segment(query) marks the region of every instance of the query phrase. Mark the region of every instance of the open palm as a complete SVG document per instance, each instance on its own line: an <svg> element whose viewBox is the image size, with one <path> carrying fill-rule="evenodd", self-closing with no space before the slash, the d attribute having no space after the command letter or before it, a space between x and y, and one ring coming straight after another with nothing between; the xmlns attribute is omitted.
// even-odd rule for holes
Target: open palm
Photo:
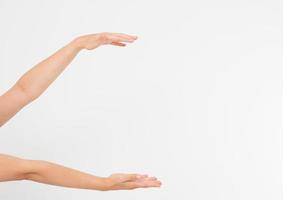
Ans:
<svg viewBox="0 0 283 200"><path fill-rule="evenodd" d="M159 187L161 186L161 182L155 177L150 177L147 175L135 174L115 173L108 177L108 180L109 178L111 184L109 189L112 190L127 190L141 188L155 187Z"/></svg>

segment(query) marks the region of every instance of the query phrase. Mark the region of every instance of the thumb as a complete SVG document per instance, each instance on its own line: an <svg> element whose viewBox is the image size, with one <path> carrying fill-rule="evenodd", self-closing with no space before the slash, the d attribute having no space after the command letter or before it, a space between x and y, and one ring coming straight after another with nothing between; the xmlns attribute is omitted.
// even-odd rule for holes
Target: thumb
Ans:
<svg viewBox="0 0 283 200"><path fill-rule="evenodd" d="M123 182L128 181L134 181L139 179L140 177L141 179L141 175L137 174L126 174L122 177L122 181L125 181Z"/></svg>

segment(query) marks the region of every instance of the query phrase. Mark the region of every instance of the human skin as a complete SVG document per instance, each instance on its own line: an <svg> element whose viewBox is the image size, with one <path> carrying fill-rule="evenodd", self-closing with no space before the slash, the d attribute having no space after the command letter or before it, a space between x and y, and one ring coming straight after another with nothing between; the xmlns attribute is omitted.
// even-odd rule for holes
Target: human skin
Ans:
<svg viewBox="0 0 283 200"><path fill-rule="evenodd" d="M138 37L121 33L112 33L104 32L102 33L92 34L81 36L76 38L49 57L33 67L18 80L15 85L0 97L0 126L2 126L25 106L39 97L48 87L64 70L82 49L92 50L102 45L113 45L123 47L130 43L134 42ZM148 175L133 173L129 174L123 173L117 173L113 174L108 177L101 177L86 173L57 164L46 161L24 159L4 154L0 154L0 181L5 181L28 180L47 184L67 187L105 191L112 190L118 190L155 187L161 187L161 182L155 177L149 177Z"/></svg>

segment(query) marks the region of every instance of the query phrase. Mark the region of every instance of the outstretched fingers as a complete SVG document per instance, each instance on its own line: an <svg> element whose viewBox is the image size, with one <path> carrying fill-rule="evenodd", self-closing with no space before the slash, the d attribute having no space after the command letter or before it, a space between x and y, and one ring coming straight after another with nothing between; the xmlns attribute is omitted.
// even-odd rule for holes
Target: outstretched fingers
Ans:
<svg viewBox="0 0 283 200"><path fill-rule="evenodd" d="M110 185L110 189L112 190L116 190L125 189L127 190L140 188L159 187L161 186L161 182L155 177L151 177L145 174L138 174L134 173L130 174L120 173L115 173L117 174L113 174L109 177L112 183Z"/></svg>
<svg viewBox="0 0 283 200"><path fill-rule="evenodd" d="M130 35L122 33L111 33L111 35L117 37L126 39L130 41L135 40L138 38L138 37L134 35Z"/></svg>
<svg viewBox="0 0 283 200"><path fill-rule="evenodd" d="M147 175L140 175L134 174L136 175L132 175L132 177L127 180L129 181L124 182L124 186L129 189L145 188L154 187L159 187L161 186L161 182L155 177L150 177Z"/></svg>
<svg viewBox="0 0 283 200"><path fill-rule="evenodd" d="M117 46L126 46L125 42L126 43L133 43L137 38L137 36L133 36L125 34L119 33L105 33L103 34L104 42L107 44L111 44Z"/></svg>
<svg viewBox="0 0 283 200"><path fill-rule="evenodd" d="M127 182L125 183L124 184L127 189L133 189L142 188L159 187L161 186L161 182L156 179L152 178L150 178L150 179L138 181Z"/></svg>

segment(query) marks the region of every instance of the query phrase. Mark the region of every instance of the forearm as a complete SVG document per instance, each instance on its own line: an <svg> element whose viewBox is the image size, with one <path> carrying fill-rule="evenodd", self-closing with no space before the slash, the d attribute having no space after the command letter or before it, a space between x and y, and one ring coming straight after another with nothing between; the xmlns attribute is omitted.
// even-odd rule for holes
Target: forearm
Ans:
<svg viewBox="0 0 283 200"><path fill-rule="evenodd" d="M160 187L161 183L154 177L149 177L145 175L137 174L113 174L106 178L96 176L73 169L56 164L45 161L35 160L30 160L22 159L12 156L0 154L0 181L30 180L36 182L59 186L75 188L96 190L105 191L110 190L131 189L153 187Z"/></svg>
<svg viewBox="0 0 283 200"><path fill-rule="evenodd" d="M44 161L30 160L30 173L26 173L25 179L37 182L54 185L68 187L86 189L102 190L107 190L108 187L107 178L104 178L96 176L73 169L69 168L56 164Z"/></svg>
<svg viewBox="0 0 283 200"><path fill-rule="evenodd" d="M17 81L16 86L23 90L24 93L28 96L30 101L36 98L47 89L50 84L61 74L68 65L75 57L81 49L76 39L71 42L56 52L52 55L35 66L27 72Z"/></svg>
<svg viewBox="0 0 283 200"><path fill-rule="evenodd" d="M117 46L126 46L125 42L126 43L130 43L137 39L137 37L119 33L108 33L104 32L104 33L93 34L81 36L75 39L52 55L35 66L21 77L14 86L5 93L0 96L0 127L3 125L25 106L32 101L41 95L48 87L64 70L68 65L82 49L92 50L100 46L100 45L109 44Z"/></svg>
<svg viewBox="0 0 283 200"><path fill-rule="evenodd" d="M105 190L109 189L109 179L96 176L73 169L56 164L50 162L38 160L29 160L23 159L8 155L0 154L0 181L30 180L33 181L47 184L67 187L87 189L101 190Z"/></svg>

